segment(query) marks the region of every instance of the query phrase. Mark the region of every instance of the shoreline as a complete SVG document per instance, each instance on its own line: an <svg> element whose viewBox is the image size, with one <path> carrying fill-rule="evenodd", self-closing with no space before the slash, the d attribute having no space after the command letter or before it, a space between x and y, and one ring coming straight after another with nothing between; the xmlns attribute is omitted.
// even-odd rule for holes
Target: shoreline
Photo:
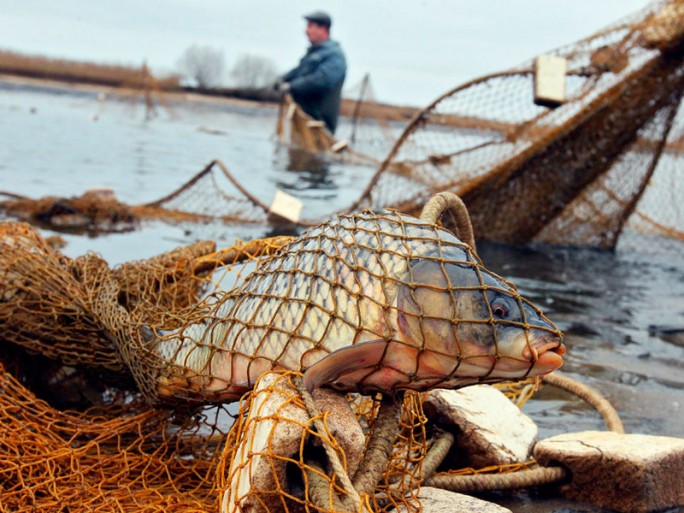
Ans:
<svg viewBox="0 0 684 513"><path fill-rule="evenodd" d="M150 95L166 99L195 103L218 104L244 107L277 109L280 103L279 96L269 90L250 88L220 88L205 90L177 87L159 87L155 88L131 87L114 84L96 83L86 80L38 77L21 74L9 73L0 69L0 82L5 82L66 90L86 91L122 95ZM393 105L372 101L362 102L363 107L357 112L358 99L343 98L340 109L340 116L350 117L357 115L362 118L373 118L388 121L408 122L422 109L418 107Z"/></svg>
<svg viewBox="0 0 684 513"><path fill-rule="evenodd" d="M7 83L72 91L112 94L119 96L124 96L128 94L144 95L145 91L141 89L108 85L101 85L83 82L58 80L54 79L38 78L0 73L0 83ZM162 98L191 103L200 103L232 105L246 107L264 107L277 109L278 103L253 100L216 95L208 95L190 91L174 91L162 90L158 92L154 91L155 95L160 94Z"/></svg>
<svg viewBox="0 0 684 513"><path fill-rule="evenodd" d="M247 108L277 111L281 102L263 99L259 100L227 95L228 89L209 92L186 90L164 90L152 90L150 94L157 97L162 108L164 101L169 100L180 103L230 106L237 108ZM56 89L60 90L110 94L120 97L128 96L140 96L144 100L146 93L144 89L111 85L103 85L84 82L31 77L0 72L0 83L7 83ZM386 121L408 123L422 109L404 106L396 106L366 101L358 117L369 119L382 119ZM451 119L443 121L443 125L467 129L500 131L506 133L515 127L507 123L468 117L455 116ZM352 117L357 101L343 98L340 113L341 117ZM678 153L684 152L684 137L670 141L664 151ZM638 142L638 146L648 150L655 141L646 140Z"/></svg>

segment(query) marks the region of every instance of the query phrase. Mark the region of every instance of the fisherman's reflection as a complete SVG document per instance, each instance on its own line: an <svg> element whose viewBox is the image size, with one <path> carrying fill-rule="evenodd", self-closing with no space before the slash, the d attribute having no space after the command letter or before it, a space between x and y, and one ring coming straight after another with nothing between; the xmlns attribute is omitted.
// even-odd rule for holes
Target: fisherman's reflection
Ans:
<svg viewBox="0 0 684 513"><path fill-rule="evenodd" d="M287 180L278 181L278 186L284 190L298 191L307 190L329 190L337 188L330 174L330 163L326 155L312 152L298 148L286 147L287 158L285 170L293 174L289 176Z"/></svg>

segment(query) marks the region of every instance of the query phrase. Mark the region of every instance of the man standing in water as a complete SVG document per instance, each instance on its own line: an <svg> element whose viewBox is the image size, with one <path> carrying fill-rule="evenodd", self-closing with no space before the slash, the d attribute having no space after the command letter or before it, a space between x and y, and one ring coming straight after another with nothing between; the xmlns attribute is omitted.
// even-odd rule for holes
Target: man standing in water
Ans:
<svg viewBox="0 0 684 513"><path fill-rule="evenodd" d="M303 17L307 22L306 35L311 44L298 66L287 73L276 83L276 90L285 93L289 92L306 113L315 119L323 121L330 132L334 133L336 128L341 100L341 92L346 73L346 61L340 46L337 42L330 39L331 17L323 11L317 11Z"/></svg>

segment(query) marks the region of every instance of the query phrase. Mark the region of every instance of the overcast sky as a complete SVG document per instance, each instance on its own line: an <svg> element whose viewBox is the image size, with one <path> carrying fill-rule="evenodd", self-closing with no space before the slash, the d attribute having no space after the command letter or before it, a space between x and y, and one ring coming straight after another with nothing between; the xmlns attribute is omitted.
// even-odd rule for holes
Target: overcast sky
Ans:
<svg viewBox="0 0 684 513"><path fill-rule="evenodd" d="M376 96L382 101L415 105L425 104L455 85L483 74L512 67L538 54L577 40L647 5L645 0L342 0L335 1L305 0L0 0L0 48L35 54L108 63L140 65L145 59L155 71L175 71L178 59L190 45L206 45L223 51L228 70L241 55L250 54L271 58L282 72L293 67L306 49L303 14L322 7L333 16L332 36L345 48L349 67L346 86L357 84L366 72L370 73Z"/></svg>

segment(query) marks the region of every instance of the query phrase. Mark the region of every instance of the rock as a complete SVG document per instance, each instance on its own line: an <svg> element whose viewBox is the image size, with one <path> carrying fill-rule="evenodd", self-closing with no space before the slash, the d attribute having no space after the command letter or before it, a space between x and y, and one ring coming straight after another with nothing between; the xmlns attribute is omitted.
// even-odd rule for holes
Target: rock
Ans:
<svg viewBox="0 0 684 513"><path fill-rule="evenodd" d="M532 448L537 438L537 427L532 420L521 412L502 392L488 385L477 385L458 390L433 390L428 393L424 406L426 414L433 420L446 427L451 426L458 428L454 433L459 450L465 457L467 465L480 468L492 465L502 465L528 461L531 457Z"/></svg>
<svg viewBox="0 0 684 513"><path fill-rule="evenodd" d="M561 486L561 492L569 499L590 503L621 512L638 513L684 505L684 439L636 434L619 434L611 432L588 431L555 436L537 443L534 454L539 463L546 466L560 464L572 473L571 483Z"/></svg>
<svg viewBox="0 0 684 513"><path fill-rule="evenodd" d="M432 487L421 487L418 498L422 506L422 513L511 513L511 510L490 502L466 495ZM396 512L405 513L406 509L400 506Z"/></svg>
<svg viewBox="0 0 684 513"><path fill-rule="evenodd" d="M290 382L291 375L276 373L267 373L260 378L255 388L252 404L244 423L228 473L229 487L224 491L221 509L222 513L259 513L282 510L284 497L281 492L293 493L286 477L289 460L299 460L302 438L306 436L304 428L310 419ZM344 395L334 391L321 389L314 392L314 401L322 412L329 411L327 419L328 427L344 452L346 457L348 474L352 475L358 467L365 445L365 438L362 430Z"/></svg>

